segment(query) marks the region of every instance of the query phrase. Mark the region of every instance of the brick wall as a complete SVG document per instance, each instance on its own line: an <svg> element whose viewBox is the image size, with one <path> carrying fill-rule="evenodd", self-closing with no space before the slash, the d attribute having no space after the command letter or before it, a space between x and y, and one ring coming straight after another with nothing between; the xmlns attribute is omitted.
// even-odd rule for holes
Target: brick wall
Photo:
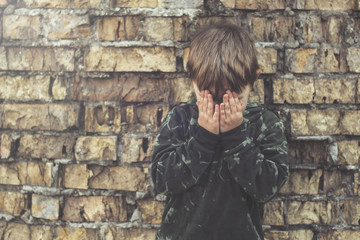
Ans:
<svg viewBox="0 0 360 240"><path fill-rule="evenodd" d="M111 239L152 239L161 218L164 197L156 194L151 183L148 170L155 136L162 119L175 104L189 100L193 95L190 83L184 71L190 38L198 27L212 21L226 19L247 28L256 39L262 74L251 97L279 113L285 125L289 144L290 179L278 195L266 205L264 224L267 239L360 239L360 176L359 172L360 142L360 0L354 0L147 0L0 0L0 231L0 239L44 240Z"/></svg>

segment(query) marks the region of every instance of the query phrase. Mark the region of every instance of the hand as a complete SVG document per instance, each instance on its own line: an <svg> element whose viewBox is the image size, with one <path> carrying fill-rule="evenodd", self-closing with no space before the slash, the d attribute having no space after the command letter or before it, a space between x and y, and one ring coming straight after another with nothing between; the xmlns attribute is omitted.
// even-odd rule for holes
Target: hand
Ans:
<svg viewBox="0 0 360 240"><path fill-rule="evenodd" d="M199 111L198 124L210 132L217 135L219 134L219 106L217 103L215 106L215 110L214 108L214 104L212 96L207 89L200 92L202 93L201 94L200 99L198 99L197 104Z"/></svg>
<svg viewBox="0 0 360 240"><path fill-rule="evenodd" d="M220 132L223 133L231 130L239 126L240 126L243 121L243 117L242 104L239 100L236 93L231 91L227 90L225 95L223 97L223 103L220 104Z"/></svg>

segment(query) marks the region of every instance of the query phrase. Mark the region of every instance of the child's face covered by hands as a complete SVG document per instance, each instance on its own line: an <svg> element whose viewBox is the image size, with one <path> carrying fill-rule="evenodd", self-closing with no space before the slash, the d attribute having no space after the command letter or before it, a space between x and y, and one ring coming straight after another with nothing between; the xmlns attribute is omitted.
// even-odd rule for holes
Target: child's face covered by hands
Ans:
<svg viewBox="0 0 360 240"><path fill-rule="evenodd" d="M223 100L220 104L215 104L209 90L200 91L194 83L194 87L197 99L197 103L199 110L199 115L198 124L207 130L215 134L223 133L231 130L241 125L243 121L243 112L246 107L251 88L248 84L241 93L237 93L227 90L223 96Z"/></svg>

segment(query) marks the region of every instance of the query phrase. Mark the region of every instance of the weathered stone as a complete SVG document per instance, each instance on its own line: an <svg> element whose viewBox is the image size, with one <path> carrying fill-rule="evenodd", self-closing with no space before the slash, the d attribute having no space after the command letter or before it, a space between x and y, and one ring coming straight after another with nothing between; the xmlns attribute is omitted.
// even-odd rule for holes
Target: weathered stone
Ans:
<svg viewBox="0 0 360 240"><path fill-rule="evenodd" d="M159 3L159 7L166 8L183 8L188 9L197 8L201 8L203 5L204 0L184 0L180 1L174 0L160 0Z"/></svg>
<svg viewBox="0 0 360 240"><path fill-rule="evenodd" d="M151 48L147 47L139 48L108 48L93 46L85 50L85 71L112 71L135 72L153 72L157 71L168 72L172 72L176 71L176 62L174 49L172 48L155 47Z"/></svg>
<svg viewBox="0 0 360 240"><path fill-rule="evenodd" d="M164 209L164 204L160 202L156 201L137 201L138 207L141 213L142 219L145 224L159 224L161 223L161 219Z"/></svg>
<svg viewBox="0 0 360 240"><path fill-rule="evenodd" d="M0 70L7 70L8 68L7 53L7 49L6 51L5 47L0 47Z"/></svg>
<svg viewBox="0 0 360 240"><path fill-rule="evenodd" d="M294 34L295 26L294 21L292 17L285 17L279 16L275 18L265 18L255 17L250 19L250 32L252 32L256 40L261 41L272 42L276 41L281 42L285 42L294 41Z"/></svg>
<svg viewBox="0 0 360 240"><path fill-rule="evenodd" d="M314 82L315 89L314 100L315 103L326 103L330 104L337 103L355 103L355 99L356 79L315 79Z"/></svg>
<svg viewBox="0 0 360 240"><path fill-rule="evenodd" d="M0 191L0 212L2 213L9 214L15 216L20 216L24 210L26 212L28 199L27 195L15 192L10 192Z"/></svg>
<svg viewBox="0 0 360 240"><path fill-rule="evenodd" d="M258 102L262 104L264 104L264 96L265 98L264 89L264 83L263 79L260 79L256 81L251 92L250 93L249 97L249 101Z"/></svg>
<svg viewBox="0 0 360 240"><path fill-rule="evenodd" d="M327 42L332 43L339 43L341 39L342 35L341 32L343 21L343 19L342 18L334 17L330 17L326 23L327 25L326 24L325 38Z"/></svg>
<svg viewBox="0 0 360 240"><path fill-rule="evenodd" d="M347 50L347 62L349 69L351 72L360 73L360 48L356 48L352 47Z"/></svg>
<svg viewBox="0 0 360 240"><path fill-rule="evenodd" d="M39 135L24 135L20 137L20 141L18 150L17 155L18 157L29 158L38 158L61 159L66 158L71 159L73 155L73 151L72 149L74 145L75 141L75 136L55 136Z"/></svg>
<svg viewBox="0 0 360 240"><path fill-rule="evenodd" d="M323 191L328 195L337 195L335 196L344 195L352 195L353 191L353 178L352 174L349 174L344 171L324 171L323 180Z"/></svg>
<svg viewBox="0 0 360 240"><path fill-rule="evenodd" d="M268 225L284 225L284 203L281 201L271 201L265 204L264 212L264 215L263 224Z"/></svg>
<svg viewBox="0 0 360 240"><path fill-rule="evenodd" d="M113 41L134 40L139 40L140 36L139 27L140 29L140 18L137 16L126 16L124 17L104 17L98 20L98 39L102 41Z"/></svg>
<svg viewBox="0 0 360 240"><path fill-rule="evenodd" d="M321 17L317 15L310 15L306 13L302 14L297 15L299 19L299 23L301 27L302 33L299 37L304 41L308 43L311 42L322 42L323 38L323 31L322 26Z"/></svg>
<svg viewBox="0 0 360 240"><path fill-rule="evenodd" d="M32 194L31 210L32 216L37 218L41 218L45 219L54 220L58 219L59 215L59 199L58 197L54 197L44 196L36 194Z"/></svg>
<svg viewBox="0 0 360 240"><path fill-rule="evenodd" d="M101 0L74 0L69 2L72 3L71 7L74 8L93 8L97 9L101 7Z"/></svg>
<svg viewBox="0 0 360 240"><path fill-rule="evenodd" d="M236 0L220 0L220 1L225 7L230 8L235 8L235 4Z"/></svg>
<svg viewBox="0 0 360 240"><path fill-rule="evenodd" d="M293 80L281 79L275 79L273 82L273 89L274 103L280 103L280 104L284 103L299 104L303 104L312 103L315 90L314 85L314 81L309 79L297 79Z"/></svg>
<svg viewBox="0 0 360 240"><path fill-rule="evenodd" d="M153 152L153 147L155 139L154 137L138 137L131 135L127 135L129 136L124 136L122 139L122 161L127 163L138 162L142 162L151 161L151 157Z"/></svg>
<svg viewBox="0 0 360 240"><path fill-rule="evenodd" d="M161 125L162 121L167 114L169 110L169 106L167 105L144 105L140 106L137 106L136 109L135 114L139 123L152 126L155 131ZM131 116L129 116L129 120L131 120ZM128 123L132 123L131 121L127 121ZM131 113L130 111L129 114Z"/></svg>
<svg viewBox="0 0 360 240"><path fill-rule="evenodd" d="M31 239L29 240L53 240L53 232L51 228L51 227L44 225L30 225L31 237Z"/></svg>
<svg viewBox="0 0 360 240"><path fill-rule="evenodd" d="M3 7L7 5L7 3L8 5L7 0L0 0L0 7Z"/></svg>
<svg viewBox="0 0 360 240"><path fill-rule="evenodd" d="M265 231L264 234L264 239L267 240L289 240L289 232L285 231Z"/></svg>
<svg viewBox="0 0 360 240"><path fill-rule="evenodd" d="M325 163L327 157L328 145L327 141L293 141L289 140L288 143L288 160L290 164L298 164L319 163Z"/></svg>
<svg viewBox="0 0 360 240"><path fill-rule="evenodd" d="M4 15L3 20L3 38L6 39L37 39L41 33L40 22L40 17L38 16L31 16L11 15Z"/></svg>
<svg viewBox="0 0 360 240"><path fill-rule="evenodd" d="M285 1L283 0L252 0L248 1L242 0L235 0L235 8L240 9L251 9L255 10L262 9L284 9L285 7ZM221 2L224 0L220 0ZM226 2L229 0L225 0Z"/></svg>
<svg viewBox="0 0 360 240"><path fill-rule="evenodd" d="M147 229L121 228L106 228L108 229L104 229L104 239L109 240L125 239L138 240L144 240L155 239L155 234L156 236L157 229Z"/></svg>
<svg viewBox="0 0 360 240"><path fill-rule="evenodd" d="M319 52L319 58L317 70L319 72L339 72L340 70L340 56L339 49L335 48L321 48Z"/></svg>
<svg viewBox="0 0 360 240"><path fill-rule="evenodd" d="M321 234L319 239L322 240L343 240L356 239L360 239L360 232L356 230L339 230L335 231L332 231L324 233L321 233Z"/></svg>
<svg viewBox="0 0 360 240"><path fill-rule="evenodd" d="M133 75L117 75L112 78L104 79L94 79L78 78L75 83L73 96L75 100L84 101L82 100L99 101L114 101L137 102L168 101L169 97L170 87L165 79L155 79L150 77L141 79L139 76Z"/></svg>
<svg viewBox="0 0 360 240"><path fill-rule="evenodd" d="M70 49L60 48L26 48L14 47L12 48L8 48L8 54L9 70L17 70L21 71L25 70L34 71L74 71L74 50Z"/></svg>
<svg viewBox="0 0 360 240"><path fill-rule="evenodd" d="M57 227L56 230L56 234L55 232L56 237L55 240L98 240L99 238L99 234L97 229L76 228L66 227Z"/></svg>
<svg viewBox="0 0 360 240"><path fill-rule="evenodd" d="M201 17L198 19L198 23L199 27L202 27L206 25L211 25L218 22L224 22L231 23L236 25L240 25L242 24L241 17L237 16L232 17L218 16L212 16L208 17Z"/></svg>
<svg viewBox="0 0 360 240"><path fill-rule="evenodd" d="M183 67L186 72L187 70L187 66L190 50L190 48L185 48L183 54Z"/></svg>
<svg viewBox="0 0 360 240"><path fill-rule="evenodd" d="M338 163L341 164L347 164L356 165L359 163L360 157L360 145L359 141L355 140L349 140L347 141L339 141L337 142L338 148Z"/></svg>
<svg viewBox="0 0 360 240"><path fill-rule="evenodd" d="M88 132L110 132L119 133L121 130L121 108L118 106L103 105L99 106L87 106L85 110L85 130Z"/></svg>
<svg viewBox="0 0 360 240"><path fill-rule="evenodd" d="M314 110L312 111L300 110L291 112L291 129L292 135L296 136L301 135L319 135L338 134L341 132L339 126L340 116L340 112L336 110Z"/></svg>
<svg viewBox="0 0 360 240"><path fill-rule="evenodd" d="M360 135L360 111L356 110L348 110L350 111L345 111L343 118L342 117L340 127L341 129L341 133L343 134L356 135Z"/></svg>
<svg viewBox="0 0 360 240"><path fill-rule="evenodd" d="M122 197L91 196L86 197L69 197L65 198L62 220L64 221L79 222L96 222L119 222L126 221L127 218L125 202Z"/></svg>
<svg viewBox="0 0 360 240"><path fill-rule="evenodd" d="M21 100L43 100L48 101L52 99L49 94L50 80L50 76L44 76L39 75L35 76L0 76L0 99Z"/></svg>
<svg viewBox="0 0 360 240"><path fill-rule="evenodd" d="M171 92L170 96L171 102L187 102L196 96L195 95L193 89L192 81L188 78L177 78L173 80L172 80L170 84L171 84Z"/></svg>
<svg viewBox="0 0 360 240"><path fill-rule="evenodd" d="M5 227L5 228L3 231L2 238L5 240L17 240L21 239L22 240L32 240L31 237L31 233L29 225L16 223L9 222Z"/></svg>
<svg viewBox="0 0 360 240"><path fill-rule="evenodd" d="M115 161L117 156L116 145L117 140L115 136L82 136L77 139L75 146L75 158L80 161L85 160L92 160L105 161L109 160L111 161Z"/></svg>
<svg viewBox="0 0 360 240"><path fill-rule="evenodd" d="M174 41L178 41L180 42L189 40L189 36L190 20L188 16L183 16L185 17L177 17L173 18L174 26Z"/></svg>
<svg viewBox="0 0 360 240"><path fill-rule="evenodd" d="M50 104L49 107L50 129L60 131L77 128L79 125L78 119L79 117L79 112L80 110L78 105L70 105Z"/></svg>
<svg viewBox="0 0 360 240"><path fill-rule="evenodd" d="M67 86L67 80L62 77L58 77L54 80L51 91L54 99L57 100L65 100L67 96L67 89L66 84Z"/></svg>
<svg viewBox="0 0 360 240"><path fill-rule="evenodd" d="M309 0L296 0L295 3L295 7L296 9L315 10L337 10L335 11L344 10L348 10L355 9L355 1L353 0L330 0L332 1L322 0L317 1Z"/></svg>
<svg viewBox="0 0 360 240"><path fill-rule="evenodd" d="M44 32L48 39L69 39L86 38L90 36L90 23L88 15L79 16L63 15L53 14L43 19Z"/></svg>
<svg viewBox="0 0 360 240"><path fill-rule="evenodd" d="M316 71L316 67L318 63L318 56L317 49L287 49L285 52L285 62L287 65L288 69L290 72L299 73L312 73Z"/></svg>
<svg viewBox="0 0 360 240"><path fill-rule="evenodd" d="M5 159L10 157L11 153L12 137L8 134L3 134L1 135L0 144L0 159Z"/></svg>
<svg viewBox="0 0 360 240"><path fill-rule="evenodd" d="M259 48L257 49L258 53L258 61L260 66L261 72L262 73L275 73L277 68L277 51L276 49L266 48Z"/></svg>
<svg viewBox="0 0 360 240"><path fill-rule="evenodd" d="M354 173L354 195L356 196L360 196L360 174L358 173Z"/></svg>
<svg viewBox="0 0 360 240"><path fill-rule="evenodd" d="M295 224L334 224L339 223L339 204L336 202L327 201L329 202L316 202L310 201L304 202L294 201L290 201L287 206L287 210L288 224L292 225Z"/></svg>
<svg viewBox="0 0 360 240"><path fill-rule="evenodd" d="M70 6L70 0L52 0L54 1L46 0L23 0L24 6L28 8L69 8Z"/></svg>
<svg viewBox="0 0 360 240"><path fill-rule="evenodd" d="M0 164L0 184L17 185L23 185L46 186L51 186L52 163L32 162L19 162L15 163L5 164Z"/></svg>
<svg viewBox="0 0 360 240"><path fill-rule="evenodd" d="M323 175L323 171L321 170L314 170L316 171L308 170L295 170L297 171L292 171L288 180L280 191L281 193L288 194L296 194L300 195L305 194L309 195L310 194L318 194L319 189L320 179Z"/></svg>
<svg viewBox="0 0 360 240"><path fill-rule="evenodd" d="M146 1L140 0L131 0L133 1L125 0L115 0L115 7L119 7L130 8L128 7L135 8L156 8L158 5L158 0L150 0Z"/></svg>
<svg viewBox="0 0 360 240"><path fill-rule="evenodd" d="M298 240L313 239L314 233L310 230L292 230L288 231L267 231L264 233L265 237L265 240L290 240L288 239L294 240Z"/></svg>
<svg viewBox="0 0 360 240"><path fill-rule="evenodd" d="M77 164L75 165L69 165L65 166L63 181L63 184L65 188L73 188L84 189L88 189L88 179L92 176L91 172L87 169L87 165L83 164Z"/></svg>
<svg viewBox="0 0 360 240"><path fill-rule="evenodd" d="M94 172L94 176L89 179L89 187L97 189L109 189L129 191L136 191L145 192L148 186L147 177L147 169L136 167L129 167L117 166L115 167L104 167L99 171Z"/></svg>
<svg viewBox="0 0 360 240"><path fill-rule="evenodd" d="M356 199L350 199L344 201L344 219L346 224L353 225L359 225L360 215L360 202Z"/></svg>
<svg viewBox="0 0 360 240"><path fill-rule="evenodd" d="M174 32L173 26L173 22L172 18L156 17L150 17L145 19L144 27L144 31L145 37L147 41L158 41L173 40Z"/></svg>

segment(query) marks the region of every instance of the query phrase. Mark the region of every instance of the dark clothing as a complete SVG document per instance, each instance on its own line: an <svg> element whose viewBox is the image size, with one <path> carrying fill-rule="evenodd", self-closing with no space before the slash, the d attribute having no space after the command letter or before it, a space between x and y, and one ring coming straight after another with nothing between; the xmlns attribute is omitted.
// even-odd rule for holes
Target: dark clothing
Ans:
<svg viewBox="0 0 360 240"><path fill-rule="evenodd" d="M197 124L198 110L194 100L188 103L178 106L172 109L164 120L155 144L151 170L151 176L157 190L167 196L166 203L161 226L157 234L157 240L234 240L241 239L248 240L263 239L261 212L263 204L274 196L287 179L288 175L287 150L287 142L284 135L283 126L275 114L267 110L260 104L249 102L245 111L243 123L238 127L228 132L217 135L211 133Z"/></svg>

